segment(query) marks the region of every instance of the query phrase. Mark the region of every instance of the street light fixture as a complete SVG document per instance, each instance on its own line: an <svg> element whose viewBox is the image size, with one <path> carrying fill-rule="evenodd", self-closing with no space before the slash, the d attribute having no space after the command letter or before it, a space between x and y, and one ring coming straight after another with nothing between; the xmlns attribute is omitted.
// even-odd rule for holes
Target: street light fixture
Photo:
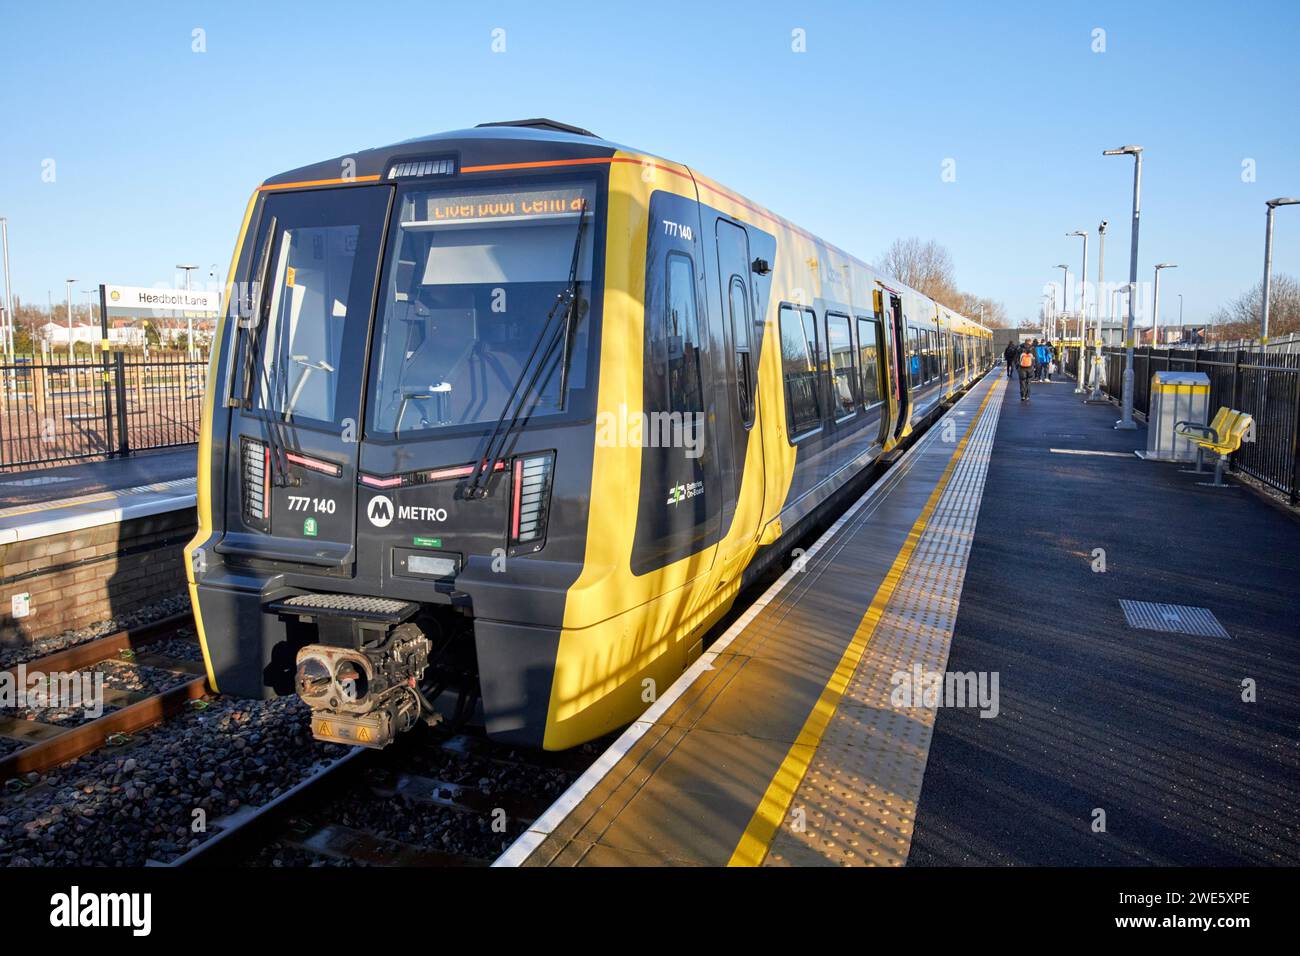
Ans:
<svg viewBox="0 0 1300 956"><path fill-rule="evenodd" d="M1068 301L1067 297L1068 283L1068 266L1064 264L1057 264L1056 268L1061 268L1063 272L1062 299L1062 305L1061 312L1062 316L1068 316ZM1049 340L1056 337L1057 328L1054 321L1051 332L1048 336Z"/></svg>
<svg viewBox="0 0 1300 956"><path fill-rule="evenodd" d="M1067 234L1067 237L1081 237L1083 241L1083 254L1080 281L1082 285L1082 291L1080 302L1078 360L1076 394L1081 394L1084 390L1084 330L1086 326L1087 308L1087 293L1086 286L1088 241L1089 235L1086 231L1075 231Z"/></svg>
<svg viewBox="0 0 1300 956"><path fill-rule="evenodd" d="M1101 388L1101 375L1103 363L1102 352L1102 306L1105 299L1104 284L1104 262L1105 240L1108 221L1103 219L1098 226L1099 243L1096 323L1093 365L1092 388L1086 402L1100 402L1104 400ZM1110 311L1108 307L1105 315L1109 319Z"/></svg>
<svg viewBox="0 0 1300 956"><path fill-rule="evenodd" d="M1 344L12 363L15 359L14 345L15 321L12 304L7 222L7 217L0 217L0 244L2 248L4 279L4 299L5 325L0 331L0 336L3 340Z"/></svg>
<svg viewBox="0 0 1300 956"><path fill-rule="evenodd" d="M72 309L72 293L73 285L77 280L73 278L65 279L67 286L67 311L68 345L69 374L71 389L76 393L77 385L74 360L75 356L74 345Z"/></svg>
<svg viewBox="0 0 1300 956"><path fill-rule="evenodd" d="M1161 263L1156 266L1156 291L1152 294L1151 313L1151 345L1152 349L1160 344L1160 269L1178 269L1178 263Z"/></svg>
<svg viewBox="0 0 1300 956"><path fill-rule="evenodd" d="M1266 349L1268 342L1270 297L1271 285L1271 260L1273 225L1274 212L1277 206L1300 204L1300 199L1283 197L1266 201L1267 210L1266 215L1266 233L1264 273L1262 293L1261 337L1261 347Z"/></svg>
<svg viewBox="0 0 1300 956"><path fill-rule="evenodd" d="M1159 306L1159 293L1160 271L1169 268L1177 268L1177 264L1171 263L1159 263L1154 268L1153 315L1152 349L1158 346Z"/></svg>
<svg viewBox="0 0 1300 956"><path fill-rule="evenodd" d="M1123 372L1121 418L1114 426L1118 429L1131 430L1137 427L1133 419L1134 373L1133 369L1134 349L1133 331L1134 321L1134 297L1130 291L1125 328L1125 367ZM1135 159L1132 216L1132 231L1130 255L1130 272L1129 279L1130 289L1136 288L1139 239L1141 176L1142 160L1142 147L1137 145L1127 145L1116 149L1102 151L1104 156L1131 155Z"/></svg>
<svg viewBox="0 0 1300 956"><path fill-rule="evenodd" d="M187 300L185 310L187 326L187 357L193 358L193 322L192 317L193 313ZM174 267L184 271L185 276L185 288L187 293L191 291L191 272L199 266L191 264L178 264Z"/></svg>

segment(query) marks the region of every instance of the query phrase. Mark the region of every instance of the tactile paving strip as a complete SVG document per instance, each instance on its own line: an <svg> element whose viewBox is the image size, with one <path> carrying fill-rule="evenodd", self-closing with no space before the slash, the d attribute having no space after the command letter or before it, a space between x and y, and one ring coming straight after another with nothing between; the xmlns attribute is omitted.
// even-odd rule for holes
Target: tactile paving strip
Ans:
<svg viewBox="0 0 1300 956"><path fill-rule="evenodd" d="M969 441L844 694L763 865L904 865L909 854L917 805L937 711L935 707L896 705L890 701L897 685L893 675L945 670L1005 385L1000 381Z"/></svg>

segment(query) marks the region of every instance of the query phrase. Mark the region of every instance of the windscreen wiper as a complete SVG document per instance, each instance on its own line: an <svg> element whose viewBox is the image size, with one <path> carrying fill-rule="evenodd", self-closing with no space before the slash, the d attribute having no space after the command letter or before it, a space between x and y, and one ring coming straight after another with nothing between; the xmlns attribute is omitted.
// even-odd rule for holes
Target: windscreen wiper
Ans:
<svg viewBox="0 0 1300 956"><path fill-rule="evenodd" d="M225 404L229 407L247 407L249 394L250 358L253 352L264 303L267 273L269 268L270 253L278 221L278 217L272 216L269 224L266 243L261 252L249 297L250 316L256 319L246 330L246 334L240 334L244 322L238 305L235 310L236 318L233 340L236 346L228 362L228 384ZM233 394L233 369L237 360L239 367L241 393L238 397ZM240 294L241 303L244 297Z"/></svg>
<svg viewBox="0 0 1300 956"><path fill-rule="evenodd" d="M549 364L557 346L562 343L560 389L558 400L560 409L564 407L570 346L578 304L580 254L587 216L585 200L579 212L579 220L572 253L571 266L566 287L557 297L548 314L536 341L513 386L500 415L489 435L485 447L465 485L464 498L486 498L485 478L493 472L496 458L503 452L529 401L535 392L539 379ZM550 332L556 316L563 308L563 319L557 333ZM543 358L534 363L540 349ZM519 393L526 377L528 383ZM507 414L511 418L506 425Z"/></svg>
<svg viewBox="0 0 1300 956"><path fill-rule="evenodd" d="M289 478L289 467L286 449L289 441L284 430L292 412L293 402L287 393L288 367L280 362L285 350L288 323L282 320L277 322L274 340L266 344L271 350L272 362L261 362L260 370L268 401L267 414L263 422L263 433L269 450L272 467L272 483L277 487L297 486L301 481ZM284 405L283 411L278 415L273 407L278 402ZM274 367L274 379L270 378Z"/></svg>
<svg viewBox="0 0 1300 956"><path fill-rule="evenodd" d="M256 321L250 328L245 339L245 350L241 357L242 370L241 405L246 409L252 409L254 388L260 385L268 397L273 395L269 369L271 362L261 362L255 378L254 369L257 364L257 349L268 318L270 303L270 293L267 281L278 220L272 216L267 233L267 240L258 269ZM287 442L280 430L281 423L270 409L259 430L267 448L270 461L272 484L278 488L298 483L289 481L287 455L284 449ZM269 344L272 350L273 361L281 355L286 322L278 322L275 340ZM277 369L276 382L278 387L281 371ZM292 411L286 408L285 417Z"/></svg>

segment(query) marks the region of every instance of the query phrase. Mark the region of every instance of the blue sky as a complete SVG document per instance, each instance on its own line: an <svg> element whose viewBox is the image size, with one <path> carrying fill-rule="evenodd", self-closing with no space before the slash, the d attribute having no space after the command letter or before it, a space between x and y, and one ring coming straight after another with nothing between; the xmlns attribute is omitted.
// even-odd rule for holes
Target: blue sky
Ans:
<svg viewBox="0 0 1300 956"><path fill-rule="evenodd" d="M1300 87L1300 3L884 3L407 3L24 3L0 3L0 210L9 220L15 293L35 304L62 297L65 277L145 286L175 281L178 261L226 267L247 195L267 175L353 150L497 119L549 116L696 167L862 258L872 261L896 237L934 238L951 250L961 288L1004 301L1013 320L1033 316L1059 261L1078 267L1081 246L1065 232L1090 230L1090 278L1095 278L1097 222L1110 220L1106 278L1127 278L1132 162L1100 151L1129 142L1145 146L1140 280L1161 260L1180 263L1162 278L1163 321L1174 321L1181 292L1187 321L1199 321L1261 278L1265 199L1300 194L1300 134L1295 93ZM1278 212L1274 269L1300 276L1300 206ZM492 29L505 28L506 53L491 52ZM206 53L191 52L193 29L205 30ZM806 53L791 52L795 28L806 31ZM956 182L940 179L944 159L955 160ZM1105 29L1105 53L1092 52L1095 28ZM1255 182L1241 181L1245 159L1255 162ZM55 182L41 181L47 159L55 160Z"/></svg>

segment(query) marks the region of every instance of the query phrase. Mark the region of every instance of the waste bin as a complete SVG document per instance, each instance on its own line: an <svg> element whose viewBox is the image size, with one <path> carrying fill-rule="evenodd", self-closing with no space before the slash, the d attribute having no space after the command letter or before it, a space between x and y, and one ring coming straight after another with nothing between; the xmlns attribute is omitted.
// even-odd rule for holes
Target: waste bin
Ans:
<svg viewBox="0 0 1300 956"><path fill-rule="evenodd" d="M1148 445L1146 451L1138 454L1145 459L1165 461L1196 461L1197 446L1190 440L1175 433L1175 425L1179 422L1208 423L1210 384L1208 375L1202 372L1158 371L1152 375L1150 393L1150 412L1148 416Z"/></svg>

